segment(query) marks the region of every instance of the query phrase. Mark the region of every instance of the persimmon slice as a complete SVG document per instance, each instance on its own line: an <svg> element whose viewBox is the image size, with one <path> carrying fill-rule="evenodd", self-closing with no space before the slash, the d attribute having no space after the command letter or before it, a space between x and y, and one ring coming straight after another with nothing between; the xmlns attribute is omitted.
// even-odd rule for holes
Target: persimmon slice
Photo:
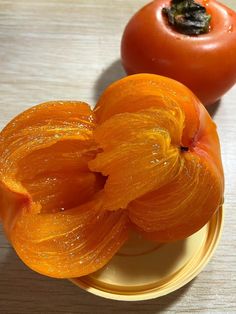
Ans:
<svg viewBox="0 0 236 314"><path fill-rule="evenodd" d="M161 242L167 242L184 238L199 230L210 219L212 215L218 208L222 201L222 187L213 171L206 162L202 160L197 156L188 152L182 154L182 167L180 172L175 178L159 189L146 194L146 195L132 202L129 206L129 216L132 222L138 226L141 230L145 231L144 235L149 239Z"/></svg>
<svg viewBox="0 0 236 314"><path fill-rule="evenodd" d="M72 278L86 275L97 270L105 265L113 256L127 239L127 231L125 226L127 225L127 215L124 211L110 212L100 211L99 200L96 199L76 208L61 212L50 214L29 214L21 215L17 221L14 228L11 233L11 240L13 245L21 259L30 267L34 270L45 275L60 278Z"/></svg>
<svg viewBox="0 0 236 314"><path fill-rule="evenodd" d="M0 218L11 243L22 260L35 271L52 277L63 278L79 277L94 272L106 264L126 241L130 224L135 225L138 230L148 238L158 242L169 242L188 237L205 225L223 202L224 181L219 142L216 126L205 109L191 91L178 82L164 77L148 74L141 74L124 78L110 86L101 97L93 112L87 104L75 101L63 102L50 102L31 108L13 120L0 134Z"/></svg>
<svg viewBox="0 0 236 314"><path fill-rule="evenodd" d="M183 85L171 79L151 74L140 74L127 77L111 85L102 95L95 109L95 113L100 124L95 131L95 139L103 152L99 153L94 160L89 162L90 169L108 176L104 189L104 208L109 209L128 208L130 220L148 237L160 242L177 240L188 236L203 227L223 202L224 180L220 154L220 147L215 125L206 110L190 90Z"/></svg>
<svg viewBox="0 0 236 314"><path fill-rule="evenodd" d="M179 147L177 144L180 140L184 123L184 116L182 111L175 107L163 110L154 109L132 113L128 113L118 114L113 116L96 129L94 137L100 147L104 151L97 155L95 159L89 162L90 170L100 172L105 176L108 176L104 189L104 201L103 208L107 210L115 210L121 208L126 208L129 202L147 193L164 185L175 177L178 173L181 167L181 160L179 152Z"/></svg>
<svg viewBox="0 0 236 314"><path fill-rule="evenodd" d="M101 96L95 108L95 112L98 123L101 124L112 116L120 113L129 112L134 112L154 107L158 109L168 108L174 104L178 106L185 112L185 124L181 142L182 146L189 146L193 141L200 124L199 113L199 106L200 102L192 92L187 87L176 81L166 77L149 74L138 74L126 77L110 85Z"/></svg>
<svg viewBox="0 0 236 314"><path fill-rule="evenodd" d="M127 214L120 211L115 213L105 213L101 208L100 192L103 188L105 179L101 174L93 173L88 169L88 162L96 156L97 146L93 139L93 131L95 127L94 115L88 105L80 102L49 102L35 107L25 112L10 123L2 132L0 136L0 148L1 152L0 169L1 217L3 221L5 230L17 253L28 266L41 273L50 276L64 278L81 276L96 270L104 265L116 252L125 240L127 236Z"/></svg>

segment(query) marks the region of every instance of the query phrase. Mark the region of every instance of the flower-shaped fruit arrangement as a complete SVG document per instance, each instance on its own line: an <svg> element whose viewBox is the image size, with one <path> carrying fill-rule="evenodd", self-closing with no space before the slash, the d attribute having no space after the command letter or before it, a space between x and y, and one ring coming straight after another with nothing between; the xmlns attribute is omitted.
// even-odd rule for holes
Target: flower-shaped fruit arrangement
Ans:
<svg viewBox="0 0 236 314"><path fill-rule="evenodd" d="M219 142L215 125L205 109L191 91L178 82L164 77L148 74L141 74L125 78L111 85L102 95L94 111L85 103L73 101L58 101L46 103L32 108L23 113L10 122L0 134L0 215L6 234L20 258L32 269L44 275L60 278L69 278L82 276L98 270L112 258L128 238L129 229L134 228L149 239L160 242L168 242L188 237L207 223L222 203L224 185Z"/></svg>

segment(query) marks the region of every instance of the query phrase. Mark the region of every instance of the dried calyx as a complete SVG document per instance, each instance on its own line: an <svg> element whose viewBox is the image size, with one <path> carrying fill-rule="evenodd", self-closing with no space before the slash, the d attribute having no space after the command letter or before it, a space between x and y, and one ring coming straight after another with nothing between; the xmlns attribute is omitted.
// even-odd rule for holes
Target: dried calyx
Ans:
<svg viewBox="0 0 236 314"><path fill-rule="evenodd" d="M184 34L191 35L197 35L206 33L209 31L209 27L211 16L206 12L206 8L193 0L172 0L169 7L165 7L162 11L167 17L170 24L174 26L176 30Z"/></svg>
<svg viewBox="0 0 236 314"><path fill-rule="evenodd" d="M183 146L180 147L181 152L188 152L189 151L189 147Z"/></svg>

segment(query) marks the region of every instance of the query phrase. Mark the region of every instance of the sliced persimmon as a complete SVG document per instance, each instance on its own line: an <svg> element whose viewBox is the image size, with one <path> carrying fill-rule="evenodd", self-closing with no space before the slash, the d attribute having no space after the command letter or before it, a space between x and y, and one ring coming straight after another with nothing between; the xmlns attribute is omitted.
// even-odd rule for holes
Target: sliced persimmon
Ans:
<svg viewBox="0 0 236 314"><path fill-rule="evenodd" d="M95 113L99 124L104 122L112 116L120 113L129 112L134 112L150 108L161 109L176 105L184 111L185 115L185 127L182 138L181 143L184 146L188 146L193 141L200 124L199 115L199 106L200 102L192 92L187 87L176 81L166 77L150 74L135 74L137 75L132 75L115 82L108 87L101 96L95 108Z"/></svg>
<svg viewBox="0 0 236 314"><path fill-rule="evenodd" d="M88 161L96 156L96 145L93 140L93 130L95 126L93 113L87 104L76 102L50 102L32 108L23 113L16 118L1 132L0 139L0 177L2 185L6 187L11 191L19 194L30 196L30 198L41 211L47 211L47 207L52 205L53 199L60 193L64 193L63 188L67 190L67 197L64 198L63 203L70 202L78 203L83 194L73 193L74 185L70 190L66 186L66 182L77 183L78 189L82 188L84 176L84 183L91 186L88 191L91 195L96 191L100 189L102 180L101 176L90 173L87 166ZM57 204L52 210L57 210L65 206ZM0 215L4 215L5 210L3 209Z"/></svg>
<svg viewBox="0 0 236 314"><path fill-rule="evenodd" d="M221 205L223 201L224 181L220 153L220 147L215 125L206 110L188 88L173 80L150 74L141 74L127 77L111 85L101 97L95 111L98 120L101 124L95 131L95 139L103 152L98 154L95 160L89 162L90 168L94 171L100 172L108 177L104 189L104 208L112 210L127 207L131 221L147 234L147 237L160 241L171 241L186 237L198 230L204 225Z"/></svg>
<svg viewBox="0 0 236 314"><path fill-rule="evenodd" d="M184 116L182 111L175 107L171 107L169 110L165 109L161 110L153 109L131 113L118 114L113 116L96 129L94 137L100 147L104 151L97 155L95 159L89 162L90 170L99 172L108 177L104 189L103 208L107 210L115 210L121 208L126 208L129 202L155 189L159 188L168 181L174 178L178 173L181 167L181 160L177 143L180 141L184 120Z"/></svg>
<svg viewBox="0 0 236 314"><path fill-rule="evenodd" d="M187 237L202 227L223 203L224 181L219 142L215 124L197 98L185 86L171 79L149 74L141 74L125 78L111 85L100 98L94 113L87 104L79 102L51 102L34 107L14 119L0 134L0 216L7 234L17 253L28 266L43 274L58 278L79 277L97 270L107 263L127 239L128 226L131 221L147 238L160 242L172 241Z"/></svg>
<svg viewBox="0 0 236 314"><path fill-rule="evenodd" d="M106 264L120 248L127 238L127 232L126 228L127 222L127 217L126 213L122 211L112 212L105 212L100 210L99 198L78 207L61 212L50 214L24 214L19 217L11 233L11 241L20 258L32 269L42 274L53 277L60 278L72 278L86 275L97 270Z"/></svg>
<svg viewBox="0 0 236 314"><path fill-rule="evenodd" d="M0 177L1 209L0 214L6 232L14 248L23 261L31 268L45 275L62 278L76 277L90 273L102 267L116 252L125 240L127 236L127 214L121 211L114 213L106 213L101 210L101 204L100 192L103 188L105 179L101 174L93 173L88 169L88 162L96 156L97 146L93 139L93 131L95 127L94 116L87 104L76 102L49 102L35 107L25 112L10 123L2 132L0 136Z"/></svg>
<svg viewBox="0 0 236 314"><path fill-rule="evenodd" d="M146 195L130 203L129 208L129 216L132 222L138 226L141 230L145 231L146 238L160 242L167 242L185 238L198 230L207 222L222 203L222 187L213 171L206 162L202 160L196 155L186 152L182 154L182 166L181 170L174 180L169 181L161 188L146 194Z"/></svg>

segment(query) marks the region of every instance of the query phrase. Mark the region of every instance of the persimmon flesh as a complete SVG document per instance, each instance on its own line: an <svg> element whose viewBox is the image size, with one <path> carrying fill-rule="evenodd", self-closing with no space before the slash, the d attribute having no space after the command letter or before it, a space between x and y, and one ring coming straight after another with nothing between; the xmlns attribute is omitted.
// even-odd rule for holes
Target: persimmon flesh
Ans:
<svg viewBox="0 0 236 314"><path fill-rule="evenodd" d="M102 211L99 194L104 184L104 179L100 174L92 173L88 168L88 161L95 157L97 150L97 146L93 139L93 131L96 125L94 115L88 105L80 102L50 102L32 108L15 119L0 133L0 174L1 182L0 215L7 235L20 258L32 269L44 275L59 278L69 278L82 276L97 270L107 263L117 251L127 238L127 214L121 211L111 213Z"/></svg>
<svg viewBox="0 0 236 314"><path fill-rule="evenodd" d="M32 108L15 118L0 134L0 216L6 233L17 253L24 262L35 271L48 276L59 278L69 278L82 276L95 271L104 266L117 252L127 239L130 225L135 224L139 232L149 239L160 242L173 241L187 237L204 226L221 205L223 200L224 182L220 153L220 146L215 124L199 101L189 89L174 80L151 74L141 74L128 77L114 83L104 92L93 112L86 103L76 102L49 102Z"/></svg>
<svg viewBox="0 0 236 314"><path fill-rule="evenodd" d="M151 74L141 74L127 77L115 83L108 88L101 97L94 111L100 124L94 133L95 139L104 152L98 153L95 159L89 162L91 170L99 172L108 177L104 189L104 209L109 210L114 210L118 208L127 208L130 220L142 230L147 233L147 237L160 242L172 241L186 237L198 230L206 223L223 202L224 179L220 151L220 146L215 124L204 107L191 91L183 85L171 79Z"/></svg>

